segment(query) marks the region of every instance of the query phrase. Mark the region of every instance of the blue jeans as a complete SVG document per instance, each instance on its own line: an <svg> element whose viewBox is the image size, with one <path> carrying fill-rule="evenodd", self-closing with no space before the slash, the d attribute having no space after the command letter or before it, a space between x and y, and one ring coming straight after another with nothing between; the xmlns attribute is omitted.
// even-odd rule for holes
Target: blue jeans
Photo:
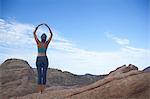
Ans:
<svg viewBox="0 0 150 99"><path fill-rule="evenodd" d="M38 84L40 84L45 85L46 83L46 77L48 65L48 60L47 56L37 56L36 63L38 75Z"/></svg>

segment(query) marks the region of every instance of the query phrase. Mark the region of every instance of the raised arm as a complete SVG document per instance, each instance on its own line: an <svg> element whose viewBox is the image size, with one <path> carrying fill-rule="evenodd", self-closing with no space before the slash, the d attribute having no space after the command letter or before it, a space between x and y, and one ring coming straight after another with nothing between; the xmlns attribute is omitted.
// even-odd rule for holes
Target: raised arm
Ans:
<svg viewBox="0 0 150 99"><path fill-rule="evenodd" d="M37 44L40 42L36 34L37 30L39 26L44 25L42 24L41 24L37 26L34 31L34 37Z"/></svg>
<svg viewBox="0 0 150 99"><path fill-rule="evenodd" d="M47 46L48 46L53 36L53 34L50 28L46 23L45 26L47 26L49 30L50 34L50 36L47 41Z"/></svg>

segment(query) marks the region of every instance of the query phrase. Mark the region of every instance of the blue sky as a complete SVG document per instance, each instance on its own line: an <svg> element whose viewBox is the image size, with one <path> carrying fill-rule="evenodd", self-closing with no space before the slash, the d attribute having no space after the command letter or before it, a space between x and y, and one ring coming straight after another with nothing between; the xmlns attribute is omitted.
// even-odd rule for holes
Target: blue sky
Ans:
<svg viewBox="0 0 150 99"><path fill-rule="evenodd" d="M107 73L111 70L114 69L120 65L131 63L138 65L140 69L147 67L150 63L148 60L150 58L149 54L150 48L150 41L148 41L150 37L149 24L149 0L0 0L1 8L1 29L0 33L1 39L0 49L1 53L1 62L9 57L22 58L28 60L32 67L35 67L36 47L34 42L32 33L36 25L44 22L50 25L54 33L54 37L53 41L48 50L48 53L50 61L50 67L58 68L63 70L67 70L79 74L89 73L98 74ZM26 53L33 55L33 57L29 57ZM4 31L7 36L6 38L4 35ZM5 30L7 27L7 31ZM26 38L22 37L25 36ZM13 36L10 35L13 34ZM110 63L107 62L110 61Z"/></svg>

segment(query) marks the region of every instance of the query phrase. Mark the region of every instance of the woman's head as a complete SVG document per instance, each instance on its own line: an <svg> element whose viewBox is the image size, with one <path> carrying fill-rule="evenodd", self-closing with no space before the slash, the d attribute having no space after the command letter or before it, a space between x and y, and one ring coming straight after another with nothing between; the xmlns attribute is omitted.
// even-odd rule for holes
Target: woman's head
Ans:
<svg viewBox="0 0 150 99"><path fill-rule="evenodd" d="M41 41L44 42L46 41L47 36L44 32L41 36Z"/></svg>

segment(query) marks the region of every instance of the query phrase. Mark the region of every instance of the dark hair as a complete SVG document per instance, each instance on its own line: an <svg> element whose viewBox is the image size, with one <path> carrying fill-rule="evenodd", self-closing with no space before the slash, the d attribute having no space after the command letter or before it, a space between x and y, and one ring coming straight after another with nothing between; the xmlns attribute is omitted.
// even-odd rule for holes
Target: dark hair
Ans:
<svg viewBox="0 0 150 99"><path fill-rule="evenodd" d="M46 41L47 36L44 32L41 36L41 41L44 42Z"/></svg>

